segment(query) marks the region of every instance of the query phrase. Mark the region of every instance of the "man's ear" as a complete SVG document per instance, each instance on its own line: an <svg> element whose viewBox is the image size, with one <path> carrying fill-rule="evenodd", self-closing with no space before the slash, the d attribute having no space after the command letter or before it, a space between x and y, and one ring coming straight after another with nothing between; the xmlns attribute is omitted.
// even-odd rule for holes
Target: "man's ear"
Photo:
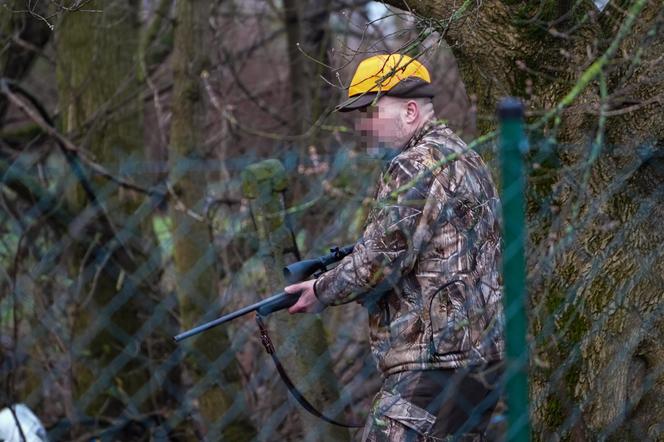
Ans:
<svg viewBox="0 0 664 442"><path fill-rule="evenodd" d="M416 101L412 100L408 100L406 104L405 115L406 123L411 124L415 123L419 118L421 110L418 105Z"/></svg>

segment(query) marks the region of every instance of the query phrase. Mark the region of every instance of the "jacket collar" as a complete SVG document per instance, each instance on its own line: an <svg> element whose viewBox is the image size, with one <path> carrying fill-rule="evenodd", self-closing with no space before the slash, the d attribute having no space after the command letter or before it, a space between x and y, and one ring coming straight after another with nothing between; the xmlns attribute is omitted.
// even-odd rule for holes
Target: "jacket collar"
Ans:
<svg viewBox="0 0 664 442"><path fill-rule="evenodd" d="M403 149L401 149L402 152L411 148L416 145L429 133L437 126L439 125L438 121L434 118L428 121L416 131L413 135L405 145Z"/></svg>

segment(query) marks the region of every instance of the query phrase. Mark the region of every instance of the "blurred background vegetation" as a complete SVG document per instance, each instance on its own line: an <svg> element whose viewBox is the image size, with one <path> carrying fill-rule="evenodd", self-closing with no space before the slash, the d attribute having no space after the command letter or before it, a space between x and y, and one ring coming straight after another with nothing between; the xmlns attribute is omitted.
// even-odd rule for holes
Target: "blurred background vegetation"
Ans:
<svg viewBox="0 0 664 442"><path fill-rule="evenodd" d="M480 2L325 0L87 0L40 2L3 0L0 9L0 278L1 406L24 402L41 418L52 440L358 440L359 432L335 429L307 415L292 402L262 350L252 318L242 318L179 347L170 340L178 332L280 290L282 263L325 253L330 246L352 243L360 236L382 161L368 156L352 130L352 115L332 113L359 61L371 54L401 52L418 57L430 70L439 93L434 100L437 115L482 154L496 172L495 107L500 96L520 96L526 105L530 146L528 157L528 258L531 415L535 440L662 440L664 415L663 247L664 116L663 9L660 1L510 1ZM380 382L368 349L365 311L350 304L307 319L278 314L270 321L280 351L305 394L328 413L362 421Z"/></svg>

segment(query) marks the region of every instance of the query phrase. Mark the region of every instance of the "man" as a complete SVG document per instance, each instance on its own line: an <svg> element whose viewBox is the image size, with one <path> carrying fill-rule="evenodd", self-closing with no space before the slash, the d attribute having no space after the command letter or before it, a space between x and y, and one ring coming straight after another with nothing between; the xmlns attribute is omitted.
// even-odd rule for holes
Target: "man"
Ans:
<svg viewBox="0 0 664 442"><path fill-rule="evenodd" d="M432 103L433 91L429 73L423 65L406 55L376 55L362 61L353 76L347 101L338 106L338 111L358 111L356 128L371 146L392 151L392 157L379 180L375 205L368 217L363 236L354 249L338 266L318 278L286 287L287 292L301 294L289 312L318 312L328 306L357 301L368 307L372 351L385 380L376 397L363 434L364 441L484 440L489 418L498 401L503 349L501 295L499 201L489 171L478 154L470 149L445 125L436 121Z"/></svg>

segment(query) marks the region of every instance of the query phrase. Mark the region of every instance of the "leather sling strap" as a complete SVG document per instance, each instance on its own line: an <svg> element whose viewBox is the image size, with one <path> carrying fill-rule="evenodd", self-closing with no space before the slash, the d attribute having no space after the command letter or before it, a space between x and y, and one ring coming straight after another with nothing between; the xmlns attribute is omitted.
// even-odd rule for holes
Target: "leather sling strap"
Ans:
<svg viewBox="0 0 664 442"><path fill-rule="evenodd" d="M285 371L282 365L276 355L275 348L270 338L262 317L257 312L256 321L260 330L261 341L267 352L272 358L276 368L281 378L288 388L291 394L303 408L313 415L331 424L347 428L359 428L364 426L363 424L339 422L324 415L313 406L297 389Z"/></svg>

